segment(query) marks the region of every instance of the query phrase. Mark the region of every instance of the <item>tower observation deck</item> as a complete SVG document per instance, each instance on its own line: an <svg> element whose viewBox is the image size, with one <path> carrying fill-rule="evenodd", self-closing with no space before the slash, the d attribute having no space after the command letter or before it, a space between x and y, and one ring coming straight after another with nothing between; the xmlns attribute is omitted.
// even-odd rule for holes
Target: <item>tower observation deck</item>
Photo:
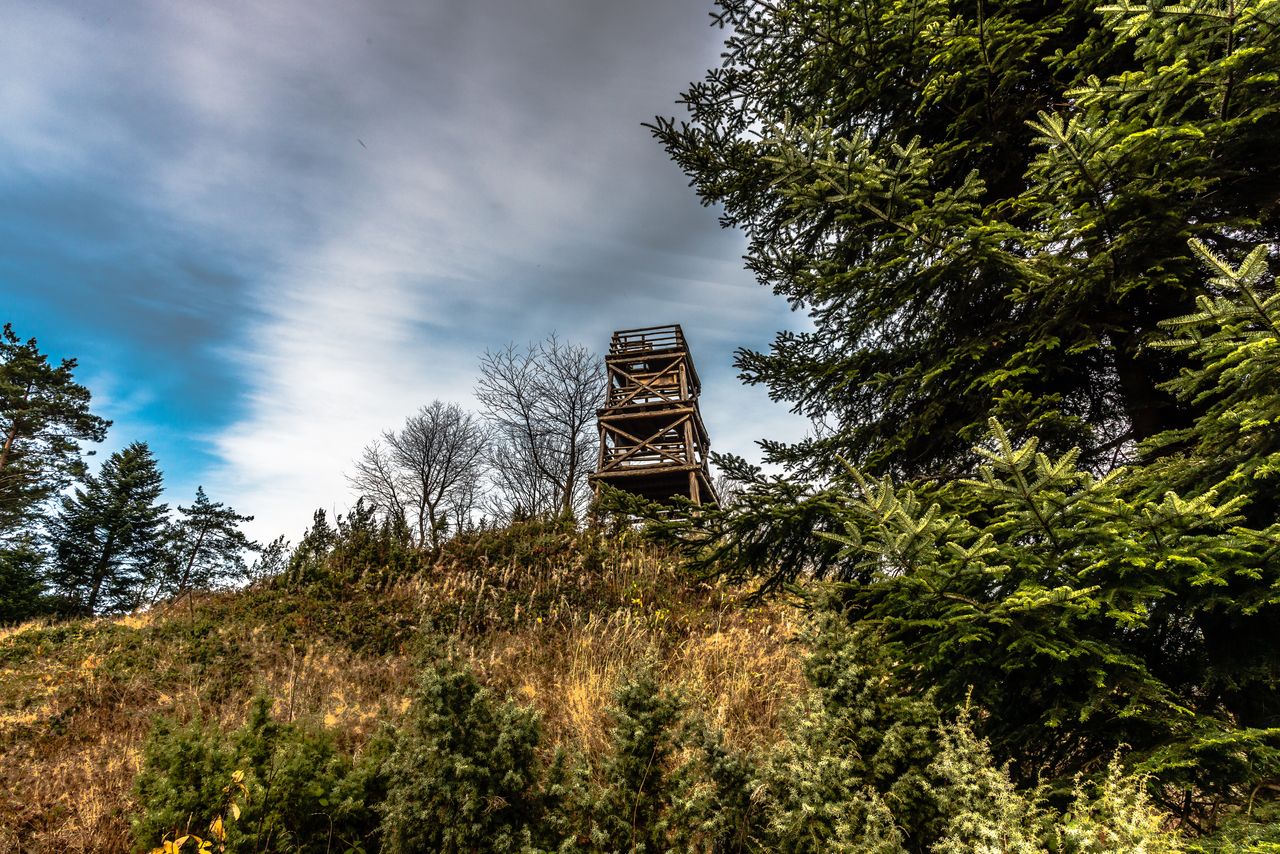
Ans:
<svg viewBox="0 0 1280 854"><path fill-rule="evenodd" d="M700 381L679 324L618 331L613 334L606 360L607 388L604 406L598 410L599 448L598 466L592 480L596 486L603 483L659 502L680 495L698 504L718 502L707 469L709 438L699 412Z"/></svg>

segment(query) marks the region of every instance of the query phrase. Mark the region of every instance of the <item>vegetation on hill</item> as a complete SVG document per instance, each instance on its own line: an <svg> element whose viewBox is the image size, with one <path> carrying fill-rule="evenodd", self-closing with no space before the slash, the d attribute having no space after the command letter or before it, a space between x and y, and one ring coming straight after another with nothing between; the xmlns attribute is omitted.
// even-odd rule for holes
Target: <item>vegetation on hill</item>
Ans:
<svg viewBox="0 0 1280 854"><path fill-rule="evenodd" d="M454 539L430 561L366 516L342 523L321 554L306 555L277 577L240 592L191 596L139 615L17 627L0 640L0 744L4 752L0 845L17 850L177 850L364 851L970 851L991 839L1020 838L1020 850L1170 850L1178 844L1140 789L1117 765L1061 810L1018 788L992 757L969 715L944 715L930 697L900 691L882 647L837 619L802 620L787 604L750 605L733 586L692 580L669 555L624 533L608 536L563 522L529 522Z"/></svg>
<svg viewBox="0 0 1280 854"><path fill-rule="evenodd" d="M323 511L294 548L277 539L247 574L241 515L203 495L170 519L147 446L130 444L89 477L77 443L102 438L85 390L7 327L0 345L0 622L51 612L75 619L25 622L0 634L0 848L188 851L815 852L1280 852L1280 297L1270 263L1280 211L1280 175L1268 146L1280 120L1280 1L1157 3L720 0L726 63L686 93L690 121L659 120L653 129L705 198L749 233L751 269L814 318L811 332L779 335L770 354L740 353L743 374L822 422L811 442L765 446L784 473L768 476L737 458L719 460L738 487L725 507L656 506L614 491L581 522L599 363L586 350L557 342L487 354L481 364L482 418L437 401L367 448L352 480L366 497L332 525ZM52 514L55 492L82 480Z"/></svg>
<svg viewBox="0 0 1280 854"><path fill-rule="evenodd" d="M307 543L281 575L239 592L199 593L136 615L23 625L3 631L0 655L0 850L124 850L153 847L189 825L163 826L174 811L147 809L150 798L175 798L174 790L210 796L201 806L217 810L234 769L253 770L247 740L275 738L282 753L306 753L302 777L361 760L385 726L408 720L417 682L442 661L486 686L486 697L511 697L538 713L541 756L561 747L580 757L601 755L610 742L608 711L615 690L641 673L673 692L737 748L754 749L777 739L781 716L801 681L789 610L779 605L744 607L738 592L721 584L689 582L668 555L633 541L554 522L529 522L454 539L430 559L368 517L354 514ZM260 770L247 776L244 816L255 816L265 796ZM209 817L190 824L191 832L207 836Z"/></svg>

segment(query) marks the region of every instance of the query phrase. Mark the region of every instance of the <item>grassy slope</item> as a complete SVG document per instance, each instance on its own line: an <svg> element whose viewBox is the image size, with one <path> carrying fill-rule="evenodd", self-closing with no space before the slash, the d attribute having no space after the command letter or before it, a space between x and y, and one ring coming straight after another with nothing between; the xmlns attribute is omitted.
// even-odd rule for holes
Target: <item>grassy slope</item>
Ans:
<svg viewBox="0 0 1280 854"><path fill-rule="evenodd" d="M744 608L739 591L684 579L669 556L622 537L608 539L529 525L453 543L435 565L419 576L386 584L358 583L332 588L287 589L270 586L194 597L131 616L0 630L0 851L129 850L130 790L144 740L158 713L185 719L197 714L232 728L242 722L249 699L261 691L273 698L277 716L319 723L335 732L344 748L357 753L381 721L393 721L407 706L416 637L423 628L452 637L483 681L539 708L550 743L594 749L606 739L606 708L619 678L648 666L666 684L679 686L692 706L723 727L731 743L755 746L779 736L779 714L802 680L786 607Z"/></svg>

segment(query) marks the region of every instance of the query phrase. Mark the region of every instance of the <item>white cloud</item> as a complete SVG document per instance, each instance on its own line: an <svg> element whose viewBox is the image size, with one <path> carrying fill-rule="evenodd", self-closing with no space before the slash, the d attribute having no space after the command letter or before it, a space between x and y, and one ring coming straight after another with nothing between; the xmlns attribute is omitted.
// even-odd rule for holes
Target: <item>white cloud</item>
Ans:
<svg viewBox="0 0 1280 854"><path fill-rule="evenodd" d="M740 387L729 364L734 345L766 343L769 330L796 320L740 268L741 238L723 234L639 123L670 106L685 81L716 60L716 32L704 28L704 11L683 1L604 5L588 0L522 4L480 0L472 3L123 4L116 22L32 4L21 11L17 52L0 61L6 116L25 126L0 136L32 168L119 182L154 212L251 271L246 313L233 338L210 347L241 377L240 416L226 428L192 437L210 444L219 462L205 480L212 495L256 516L255 536L298 535L317 506L342 509L350 502L342 473L367 441L434 397L468 403L475 366L484 348L558 333L600 348L613 328L656 322L684 322L704 378L706 416L716 448L751 455L754 438L800 435L800 424L759 390ZM42 49L32 33L46 31L52 47Z"/></svg>

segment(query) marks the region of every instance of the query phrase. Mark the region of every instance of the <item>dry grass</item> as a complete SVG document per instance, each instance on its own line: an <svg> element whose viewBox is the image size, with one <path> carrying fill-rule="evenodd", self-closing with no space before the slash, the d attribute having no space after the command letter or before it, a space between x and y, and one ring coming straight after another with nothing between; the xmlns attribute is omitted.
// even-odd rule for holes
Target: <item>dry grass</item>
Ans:
<svg viewBox="0 0 1280 854"><path fill-rule="evenodd" d="M659 683L680 692L688 706L725 731L728 742L750 748L770 741L776 736L780 714L801 681L787 617L777 606L766 610L738 613L721 618L719 626L680 626L637 611L624 610L607 615L594 615L566 630L528 626L479 639L466 648L473 667L483 679L539 709L549 741L583 747L593 753L603 749L608 736L608 708L618 684L643 672L653 675Z"/></svg>
<svg viewBox="0 0 1280 854"><path fill-rule="evenodd" d="M129 820L133 807L129 797L145 740L156 715L165 714L185 720L197 715L230 728L242 722L250 699L259 692L274 698L280 719L310 719L333 728L348 749L358 749L378 722L398 712L412 675L408 656L360 654L323 637L304 644L282 643L274 633L231 619L218 631L220 644L200 643L182 635L185 609L175 609L141 625L135 618L32 629L0 639L0 656L10 652L0 676L0 851L129 851ZM197 615L215 617L235 597L221 596L199 603ZM206 660L207 653L232 648L235 654ZM129 660L145 651L151 654L130 668Z"/></svg>
<svg viewBox="0 0 1280 854"><path fill-rule="evenodd" d="M689 707L724 729L729 742L751 747L777 739L780 713L801 680L790 612L780 604L746 609L733 588L684 580L669 557L639 544L535 527L512 533L492 533L457 544L423 575L385 587L348 586L337 592L261 590L206 595L139 615L58 625L30 624L0 631L0 851L129 851L130 790L154 716L201 717L229 728L241 724L253 695L272 696L277 717L328 728L347 752L357 752L380 723L394 720L406 709L414 675L413 639L419 625L448 636L484 682L539 709L549 743L595 750L608 739L607 709L618 683L643 671L684 694Z"/></svg>

